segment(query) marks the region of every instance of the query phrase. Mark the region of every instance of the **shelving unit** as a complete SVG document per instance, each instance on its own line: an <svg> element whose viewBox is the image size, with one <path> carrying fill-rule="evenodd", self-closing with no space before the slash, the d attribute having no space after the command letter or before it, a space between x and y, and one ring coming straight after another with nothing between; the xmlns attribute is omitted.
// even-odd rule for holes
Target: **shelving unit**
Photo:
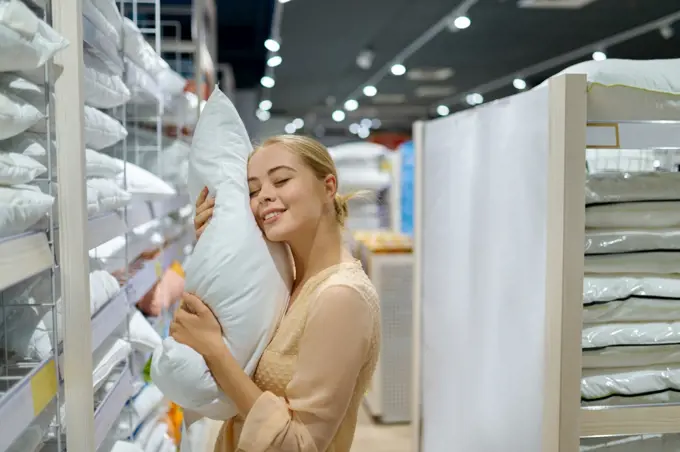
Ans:
<svg viewBox="0 0 680 452"><path fill-rule="evenodd" d="M94 146L86 126L85 106L96 108L89 100L93 90L84 88L88 65L84 64L84 51L102 63L96 70L108 77L120 77L130 87L125 64L131 60L123 43L128 32L123 26L121 43L102 35L101 25L87 15L103 3L136 20L138 2L155 7L155 20L139 28L156 44L152 49L160 56L160 0L83 0L48 0L45 10L26 2L31 11L70 43L45 64L45 80L53 80L53 62L64 69L54 84L45 82L45 157L46 174L30 182L46 193L59 194L49 215L17 234L0 230L0 413L0 452L49 451L109 451L111 434L125 440L134 433L118 431L122 413L144 382L132 354L118 364L96 392L93 383L94 356L101 355L115 338L132 339L129 324L139 302L159 284L167 270L184 260L193 243L193 231L187 216L189 199L179 181L163 182L161 173L155 186L168 185L162 193L145 193L136 187L130 201L104 208L101 192L96 194L97 213L88 210L93 203L91 180L103 176L92 174L85 150ZM160 90L163 97L151 106L157 114L143 118L144 127L154 128L155 142L142 145L132 137L96 149L100 154L119 159L123 174L107 179L113 190L131 191L130 165L143 166L142 153L152 153L156 165L145 169L162 171L163 152L171 139L163 136L163 115L167 113L165 100L182 95L177 89L182 77L176 76L174 92ZM48 334L52 352L31 349L30 353L13 349L9 325L27 317L35 318L30 330L22 331L38 344L38 332ZM97 253L89 254L121 239L125 242L120 262L109 262L115 269L107 281L117 281L114 287L90 287L94 272L108 273ZM134 114L138 107L130 108L124 102L99 111L128 130L143 123ZM8 142L0 141L0 152L13 151ZM158 319L148 318L150 324L159 325ZM150 230L144 235L135 231L141 228ZM126 198L118 192L119 201Z"/></svg>

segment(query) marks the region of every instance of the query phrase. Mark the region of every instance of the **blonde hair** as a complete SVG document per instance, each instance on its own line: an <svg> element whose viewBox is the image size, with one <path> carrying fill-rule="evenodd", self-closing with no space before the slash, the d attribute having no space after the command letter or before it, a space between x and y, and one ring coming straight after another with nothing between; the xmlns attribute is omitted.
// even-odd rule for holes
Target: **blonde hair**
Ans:
<svg viewBox="0 0 680 452"><path fill-rule="evenodd" d="M305 165L312 170L316 177L322 182L329 174L334 176L339 184L337 170L335 164L327 148L319 142L311 138L299 135L280 135L269 138L255 148L251 156L261 149L270 145L279 144L285 147L291 152L300 158ZM343 195L336 193L334 200L335 218L340 226L344 226L349 213L348 204L349 199L353 198L355 194Z"/></svg>

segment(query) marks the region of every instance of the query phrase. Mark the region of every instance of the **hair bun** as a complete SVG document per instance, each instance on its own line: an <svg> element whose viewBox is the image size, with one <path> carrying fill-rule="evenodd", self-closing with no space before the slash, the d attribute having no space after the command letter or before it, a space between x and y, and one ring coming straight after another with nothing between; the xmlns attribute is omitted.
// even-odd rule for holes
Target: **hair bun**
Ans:
<svg viewBox="0 0 680 452"><path fill-rule="evenodd" d="M334 204L336 216L336 219L341 226L344 226L345 221L349 214L348 201L349 197L344 196L337 194L335 195Z"/></svg>

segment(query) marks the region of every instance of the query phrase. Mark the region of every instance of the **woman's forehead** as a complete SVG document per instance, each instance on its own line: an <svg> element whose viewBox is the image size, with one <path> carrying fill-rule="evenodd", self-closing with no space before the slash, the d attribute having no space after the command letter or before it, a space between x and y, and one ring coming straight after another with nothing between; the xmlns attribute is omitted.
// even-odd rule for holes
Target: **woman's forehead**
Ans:
<svg viewBox="0 0 680 452"><path fill-rule="evenodd" d="M295 155L288 150L284 145L276 143L262 148L253 154L249 161L248 168L249 172L258 173L266 173L273 168L283 166L297 167L299 165L299 161Z"/></svg>

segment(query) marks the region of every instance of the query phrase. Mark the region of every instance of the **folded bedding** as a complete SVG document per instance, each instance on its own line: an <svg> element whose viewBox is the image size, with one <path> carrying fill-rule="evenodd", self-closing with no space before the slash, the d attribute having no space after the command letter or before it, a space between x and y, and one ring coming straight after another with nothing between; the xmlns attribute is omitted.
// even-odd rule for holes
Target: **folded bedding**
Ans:
<svg viewBox="0 0 680 452"><path fill-rule="evenodd" d="M641 370L621 371L584 370L584 374L581 381L581 393L582 401L591 403L608 404L612 402L610 398L617 397L621 400L626 400L630 404L647 402L649 397L658 394L680 392L680 364L674 366L653 368Z"/></svg>
<svg viewBox="0 0 680 452"><path fill-rule="evenodd" d="M680 229L620 229L618 230L587 230L585 240L585 255L624 254L645 251L680 251Z"/></svg>
<svg viewBox="0 0 680 452"><path fill-rule="evenodd" d="M660 229L680 228L680 202L672 201L663 201L653 202L644 201L616 204L605 204L588 206L586 210L586 228L593 229Z"/></svg>
<svg viewBox="0 0 680 452"><path fill-rule="evenodd" d="M212 309L227 335L223 340L246 373L252 375L260 358L287 306L293 275L289 251L284 244L266 242L250 210L247 177L247 160L252 149L246 130L235 108L226 95L216 88L207 102L195 129L190 156L189 192L194 202L206 185L216 198L215 213L184 267L186 290L197 295ZM237 410L216 384L202 356L192 349L175 341L170 336L153 354L151 373L153 381L169 399L181 406L206 417L225 420L235 416Z"/></svg>
<svg viewBox="0 0 680 452"><path fill-rule="evenodd" d="M620 172L606 172L589 175L586 180L586 206L618 203L660 201L680 201L680 173L672 172L640 172L636 173Z"/></svg>
<svg viewBox="0 0 680 452"><path fill-rule="evenodd" d="M584 268L585 274L642 274L663 275L680 274L680 252L654 250L627 254L589 255L585 257Z"/></svg>

